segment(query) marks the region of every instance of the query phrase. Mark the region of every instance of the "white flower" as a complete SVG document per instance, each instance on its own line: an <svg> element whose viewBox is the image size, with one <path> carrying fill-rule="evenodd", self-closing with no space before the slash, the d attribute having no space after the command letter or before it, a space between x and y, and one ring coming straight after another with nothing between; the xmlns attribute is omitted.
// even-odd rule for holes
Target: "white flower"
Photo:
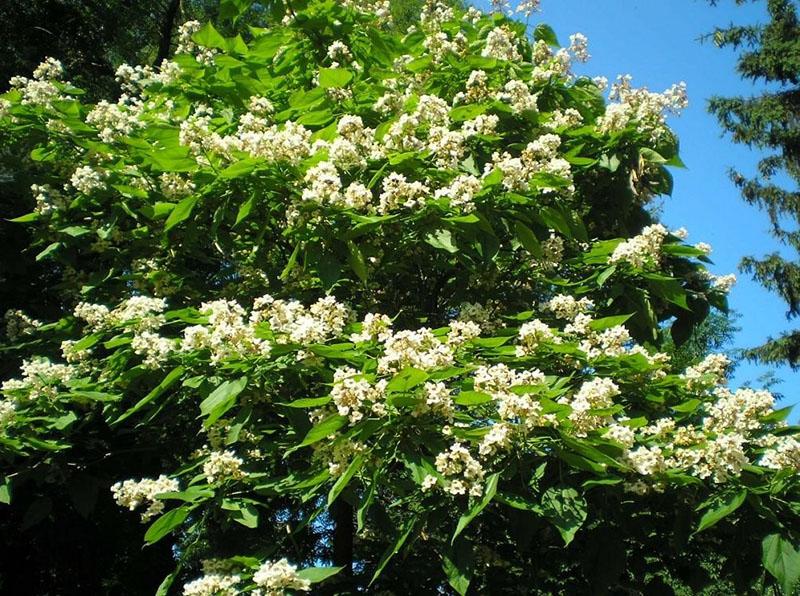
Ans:
<svg viewBox="0 0 800 596"><path fill-rule="evenodd" d="M179 490L179 482L175 479L171 479L164 475L160 475L157 479L145 478L139 481L129 480L118 482L111 487L112 494L117 504L132 511L143 505L147 505L147 509L141 514L141 521L145 522L161 513L164 509L164 503L156 498L160 493L175 492Z"/></svg>
<svg viewBox="0 0 800 596"><path fill-rule="evenodd" d="M295 565L289 564L288 560L284 558L274 562L268 561L262 564L253 576L253 581L259 588L263 588L263 592L264 596L283 596L286 590L310 591L311 587L310 580L302 579L297 575L297 569Z"/></svg>
<svg viewBox="0 0 800 596"><path fill-rule="evenodd" d="M247 475L241 468L244 462L231 451L212 451L203 467L203 473L210 485L232 480L240 480Z"/></svg>

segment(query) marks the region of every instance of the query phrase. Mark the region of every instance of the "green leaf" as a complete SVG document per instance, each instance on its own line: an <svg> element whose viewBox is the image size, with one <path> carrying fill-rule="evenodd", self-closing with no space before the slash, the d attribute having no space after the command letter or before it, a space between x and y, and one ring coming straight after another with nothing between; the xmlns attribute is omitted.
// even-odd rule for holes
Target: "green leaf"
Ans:
<svg viewBox="0 0 800 596"><path fill-rule="evenodd" d="M483 495L480 500L473 505L467 513L461 516L451 541L451 544L454 544L456 539L459 535L476 516L489 504L496 494L500 473L491 474L487 480Z"/></svg>
<svg viewBox="0 0 800 596"><path fill-rule="evenodd" d="M166 513L159 517L147 530L144 537L145 541L149 544L157 542L183 523L191 510L188 506L182 506Z"/></svg>
<svg viewBox="0 0 800 596"><path fill-rule="evenodd" d="M2 484L0 484L0 503L6 504L10 504L12 499L11 488L11 480L7 477L3 479Z"/></svg>
<svg viewBox="0 0 800 596"><path fill-rule="evenodd" d="M770 534L762 542L762 561L765 569L780 583L782 591L787 595L791 595L800 578L800 554L789 541L778 534Z"/></svg>
<svg viewBox="0 0 800 596"><path fill-rule="evenodd" d="M191 37L195 42L204 47L213 48L224 50L227 45L224 38L209 21Z"/></svg>
<svg viewBox="0 0 800 596"><path fill-rule="evenodd" d="M699 510L708 507L708 509L702 517L695 533L698 533L714 525L740 507L744 502L747 495L747 490L743 489L738 491L730 491L717 495L700 505Z"/></svg>
<svg viewBox="0 0 800 596"><path fill-rule="evenodd" d="M244 159L236 162L224 169L220 174L220 179L231 179L247 175L254 171L259 165L263 164L263 160L250 158L252 159Z"/></svg>
<svg viewBox="0 0 800 596"><path fill-rule="evenodd" d="M341 88L346 86L353 78L353 73L348 70L340 68L320 68L319 77L319 86L324 89L327 88Z"/></svg>
<svg viewBox="0 0 800 596"><path fill-rule="evenodd" d="M368 272L365 259L360 249L357 244L351 240L347 240L346 242L348 249L348 262L353 271L354 271L361 281L366 283L368 278Z"/></svg>
<svg viewBox="0 0 800 596"><path fill-rule="evenodd" d="M246 386L248 380L245 375L234 381L227 381L218 386L200 405L200 409L202 414L207 417L204 423L204 427L208 428L230 409L235 404L236 398Z"/></svg>
<svg viewBox="0 0 800 596"><path fill-rule="evenodd" d="M461 106L455 108L450 111L450 117L452 121L457 122L467 121L473 119L479 115L483 114L487 111L488 106L484 104L471 104L467 105Z"/></svg>
<svg viewBox="0 0 800 596"><path fill-rule="evenodd" d="M493 398L488 394L475 391L461 391L453 400L456 404L466 406L478 405L491 402Z"/></svg>
<svg viewBox="0 0 800 596"><path fill-rule="evenodd" d="M176 569L164 578L161 583L158 587L155 596L168 596L170 589L176 578L183 568L180 563L176 568Z"/></svg>
<svg viewBox="0 0 800 596"><path fill-rule="evenodd" d="M474 569L473 566L473 555L472 546L464 539L458 541L443 553L443 569L450 585L459 595L463 596L467 593Z"/></svg>
<svg viewBox="0 0 800 596"><path fill-rule="evenodd" d="M252 4L254 0L221 0L219 12L219 17L222 19L232 19L234 22L246 12Z"/></svg>
<svg viewBox="0 0 800 596"><path fill-rule="evenodd" d="M561 46L553 29L549 26L545 24L540 24L535 27L533 36L536 41L540 40L545 42L549 45L555 47Z"/></svg>
<svg viewBox="0 0 800 596"><path fill-rule="evenodd" d="M337 414L335 414L323 420L315 425L310 429L301 443L294 448L290 450L290 452L302 447L313 444L333 434L338 430L347 424L348 418Z"/></svg>
<svg viewBox="0 0 800 596"><path fill-rule="evenodd" d="M358 455L349 465L345 472L339 477L334 485L330 490L327 499L328 506L330 506L344 489L356 473L363 467L364 461L364 455Z"/></svg>
<svg viewBox="0 0 800 596"><path fill-rule="evenodd" d="M375 572L371 580L369 585L372 585L382 572L392 557L400 550L407 539L414 529L419 519L417 516L410 516L406 522L402 530L398 535L394 542L385 550L380 559Z"/></svg>
<svg viewBox="0 0 800 596"><path fill-rule="evenodd" d="M245 527L253 529L258 527L259 521L259 512L255 505L248 503L244 503L240 501L227 500L223 500L222 509L227 510L232 512L231 519Z"/></svg>
<svg viewBox="0 0 800 596"><path fill-rule="evenodd" d="M590 328L595 331L602 331L623 324L634 315L629 314L627 315L623 315L600 318L592 321L589 325Z"/></svg>
<svg viewBox="0 0 800 596"><path fill-rule="evenodd" d="M325 405L330 402L332 398L329 396L316 398L304 398L292 401L292 402L281 404L287 407L296 408L316 408Z"/></svg>
<svg viewBox="0 0 800 596"><path fill-rule="evenodd" d="M341 567L311 567L297 571L296 575L301 579L308 580L311 584L319 583L340 572L344 568L340 566Z"/></svg>
<svg viewBox="0 0 800 596"><path fill-rule="evenodd" d="M421 370L412 367L408 367L397 373L387 385L386 390L387 393L398 392L406 392L426 381L430 377L427 373Z"/></svg>
<svg viewBox="0 0 800 596"><path fill-rule="evenodd" d="M583 497L573 488L565 486L558 486L549 488L543 495L541 501L541 512L557 529L565 542L565 546L569 545L587 517L587 505Z"/></svg>
<svg viewBox="0 0 800 596"><path fill-rule="evenodd" d="M438 229L425 235L425 242L434 247L452 253L456 253L459 249L454 243L452 234L449 230L443 229Z"/></svg>
<svg viewBox="0 0 800 596"><path fill-rule="evenodd" d="M649 287L654 294L686 310L690 310L687 301L686 291L678 280L650 274L644 275L648 280Z"/></svg>
<svg viewBox="0 0 800 596"><path fill-rule="evenodd" d="M515 234L517 239L523 247L535 257L541 257L543 253L540 243L532 230L520 221L515 221L514 224Z"/></svg>
<svg viewBox="0 0 800 596"><path fill-rule="evenodd" d="M38 261L42 260L52 254L62 246L62 243L58 242L54 242L49 244L46 248L36 255L35 260Z"/></svg>
<svg viewBox="0 0 800 596"><path fill-rule="evenodd" d="M26 223L33 222L39 220L41 216L38 212L32 212L21 216L8 220L9 222L16 223Z"/></svg>
<svg viewBox="0 0 800 596"><path fill-rule="evenodd" d="M165 223L165 231L169 230L188 218L198 201L199 197L194 195L185 198L180 201L170 213Z"/></svg>
<svg viewBox="0 0 800 596"><path fill-rule="evenodd" d="M242 222L242 221L248 217L252 210L254 204L255 196L254 194L245 202L240 206L237 215L234 225L235 226Z"/></svg>
<svg viewBox="0 0 800 596"><path fill-rule="evenodd" d="M185 370L183 366L178 366L167 374L160 384L121 416L110 424L114 425L118 424L128 418L159 397L173 384L181 377Z"/></svg>

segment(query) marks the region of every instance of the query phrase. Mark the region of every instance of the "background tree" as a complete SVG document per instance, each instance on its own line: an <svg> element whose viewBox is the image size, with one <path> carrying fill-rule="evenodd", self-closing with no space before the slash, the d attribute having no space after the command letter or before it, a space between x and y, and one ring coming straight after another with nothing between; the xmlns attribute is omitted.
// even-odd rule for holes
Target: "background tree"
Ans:
<svg viewBox="0 0 800 596"><path fill-rule="evenodd" d="M765 256L749 256L743 259L741 268L768 289L779 294L788 305L788 319L800 316L800 264L797 255L800 245L800 231L796 228L800 222L800 26L797 0L765 0L769 20L764 24L734 25L717 29L707 37L720 47L729 47L740 50L736 69L743 79L763 85L759 94L749 97L713 97L708 107L734 141L766 152L767 156L759 161L757 174L751 178L734 169L730 176L747 202L765 211L769 217L772 235L789 250L791 256L784 256L776 252ZM800 331L794 330L767 341L764 345L748 351L749 356L767 363L787 363L793 367L800 365ZM743 4L747 0L737 0L737 4Z"/></svg>

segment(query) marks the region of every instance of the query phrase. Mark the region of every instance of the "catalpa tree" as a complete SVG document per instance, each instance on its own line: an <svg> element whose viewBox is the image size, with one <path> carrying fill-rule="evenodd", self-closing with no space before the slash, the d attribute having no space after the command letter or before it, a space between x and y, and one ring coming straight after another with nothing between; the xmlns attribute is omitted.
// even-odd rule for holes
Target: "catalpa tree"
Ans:
<svg viewBox="0 0 800 596"><path fill-rule="evenodd" d="M394 28L385 3L314 1L262 4L273 26L226 38L211 24L185 23L176 55L156 68L121 66L119 100L85 105L56 60L48 59L28 78L16 77L2 100L2 135L37 163L36 210L16 220L33 228L33 250L59 274L65 316L43 325L20 312L8 314L6 354L21 359L21 371L3 384L0 405L3 500L25 511L26 525L58 515L66 498L81 514L127 529L150 545L160 542L175 568L157 588L160 594L405 593L583 593L769 589L791 590L800 570L797 550L800 444L769 392L726 387L727 358L713 353L688 368L676 369L662 347L685 340L713 309L724 311L731 279L709 273L706 244L687 245L685 230L669 231L648 213L649 200L672 189L668 168L682 166L666 116L687 103L682 85L654 94L621 77L604 97L605 82L573 75L573 61L588 59L586 39L577 33L563 49L549 27L429 2L409 31ZM249 3L228 2L224 14L234 19Z"/></svg>

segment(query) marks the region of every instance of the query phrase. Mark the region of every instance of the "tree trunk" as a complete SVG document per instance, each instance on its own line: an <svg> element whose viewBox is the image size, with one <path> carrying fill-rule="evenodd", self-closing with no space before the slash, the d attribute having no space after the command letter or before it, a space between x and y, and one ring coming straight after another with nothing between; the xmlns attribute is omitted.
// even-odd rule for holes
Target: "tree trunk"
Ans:
<svg viewBox="0 0 800 596"><path fill-rule="evenodd" d="M334 523L333 546L333 562L335 566L341 566L345 568L338 574L341 578L341 582L349 585L352 580L353 548L354 533L353 518L353 510L352 506L341 498L338 498L333 504L331 510Z"/></svg>
<svg viewBox="0 0 800 596"><path fill-rule="evenodd" d="M172 37L176 19L178 15L180 4L180 0L170 0L170 1L164 16L164 20L162 24L158 53L155 61L155 65L160 65L162 61L168 58L170 53Z"/></svg>

